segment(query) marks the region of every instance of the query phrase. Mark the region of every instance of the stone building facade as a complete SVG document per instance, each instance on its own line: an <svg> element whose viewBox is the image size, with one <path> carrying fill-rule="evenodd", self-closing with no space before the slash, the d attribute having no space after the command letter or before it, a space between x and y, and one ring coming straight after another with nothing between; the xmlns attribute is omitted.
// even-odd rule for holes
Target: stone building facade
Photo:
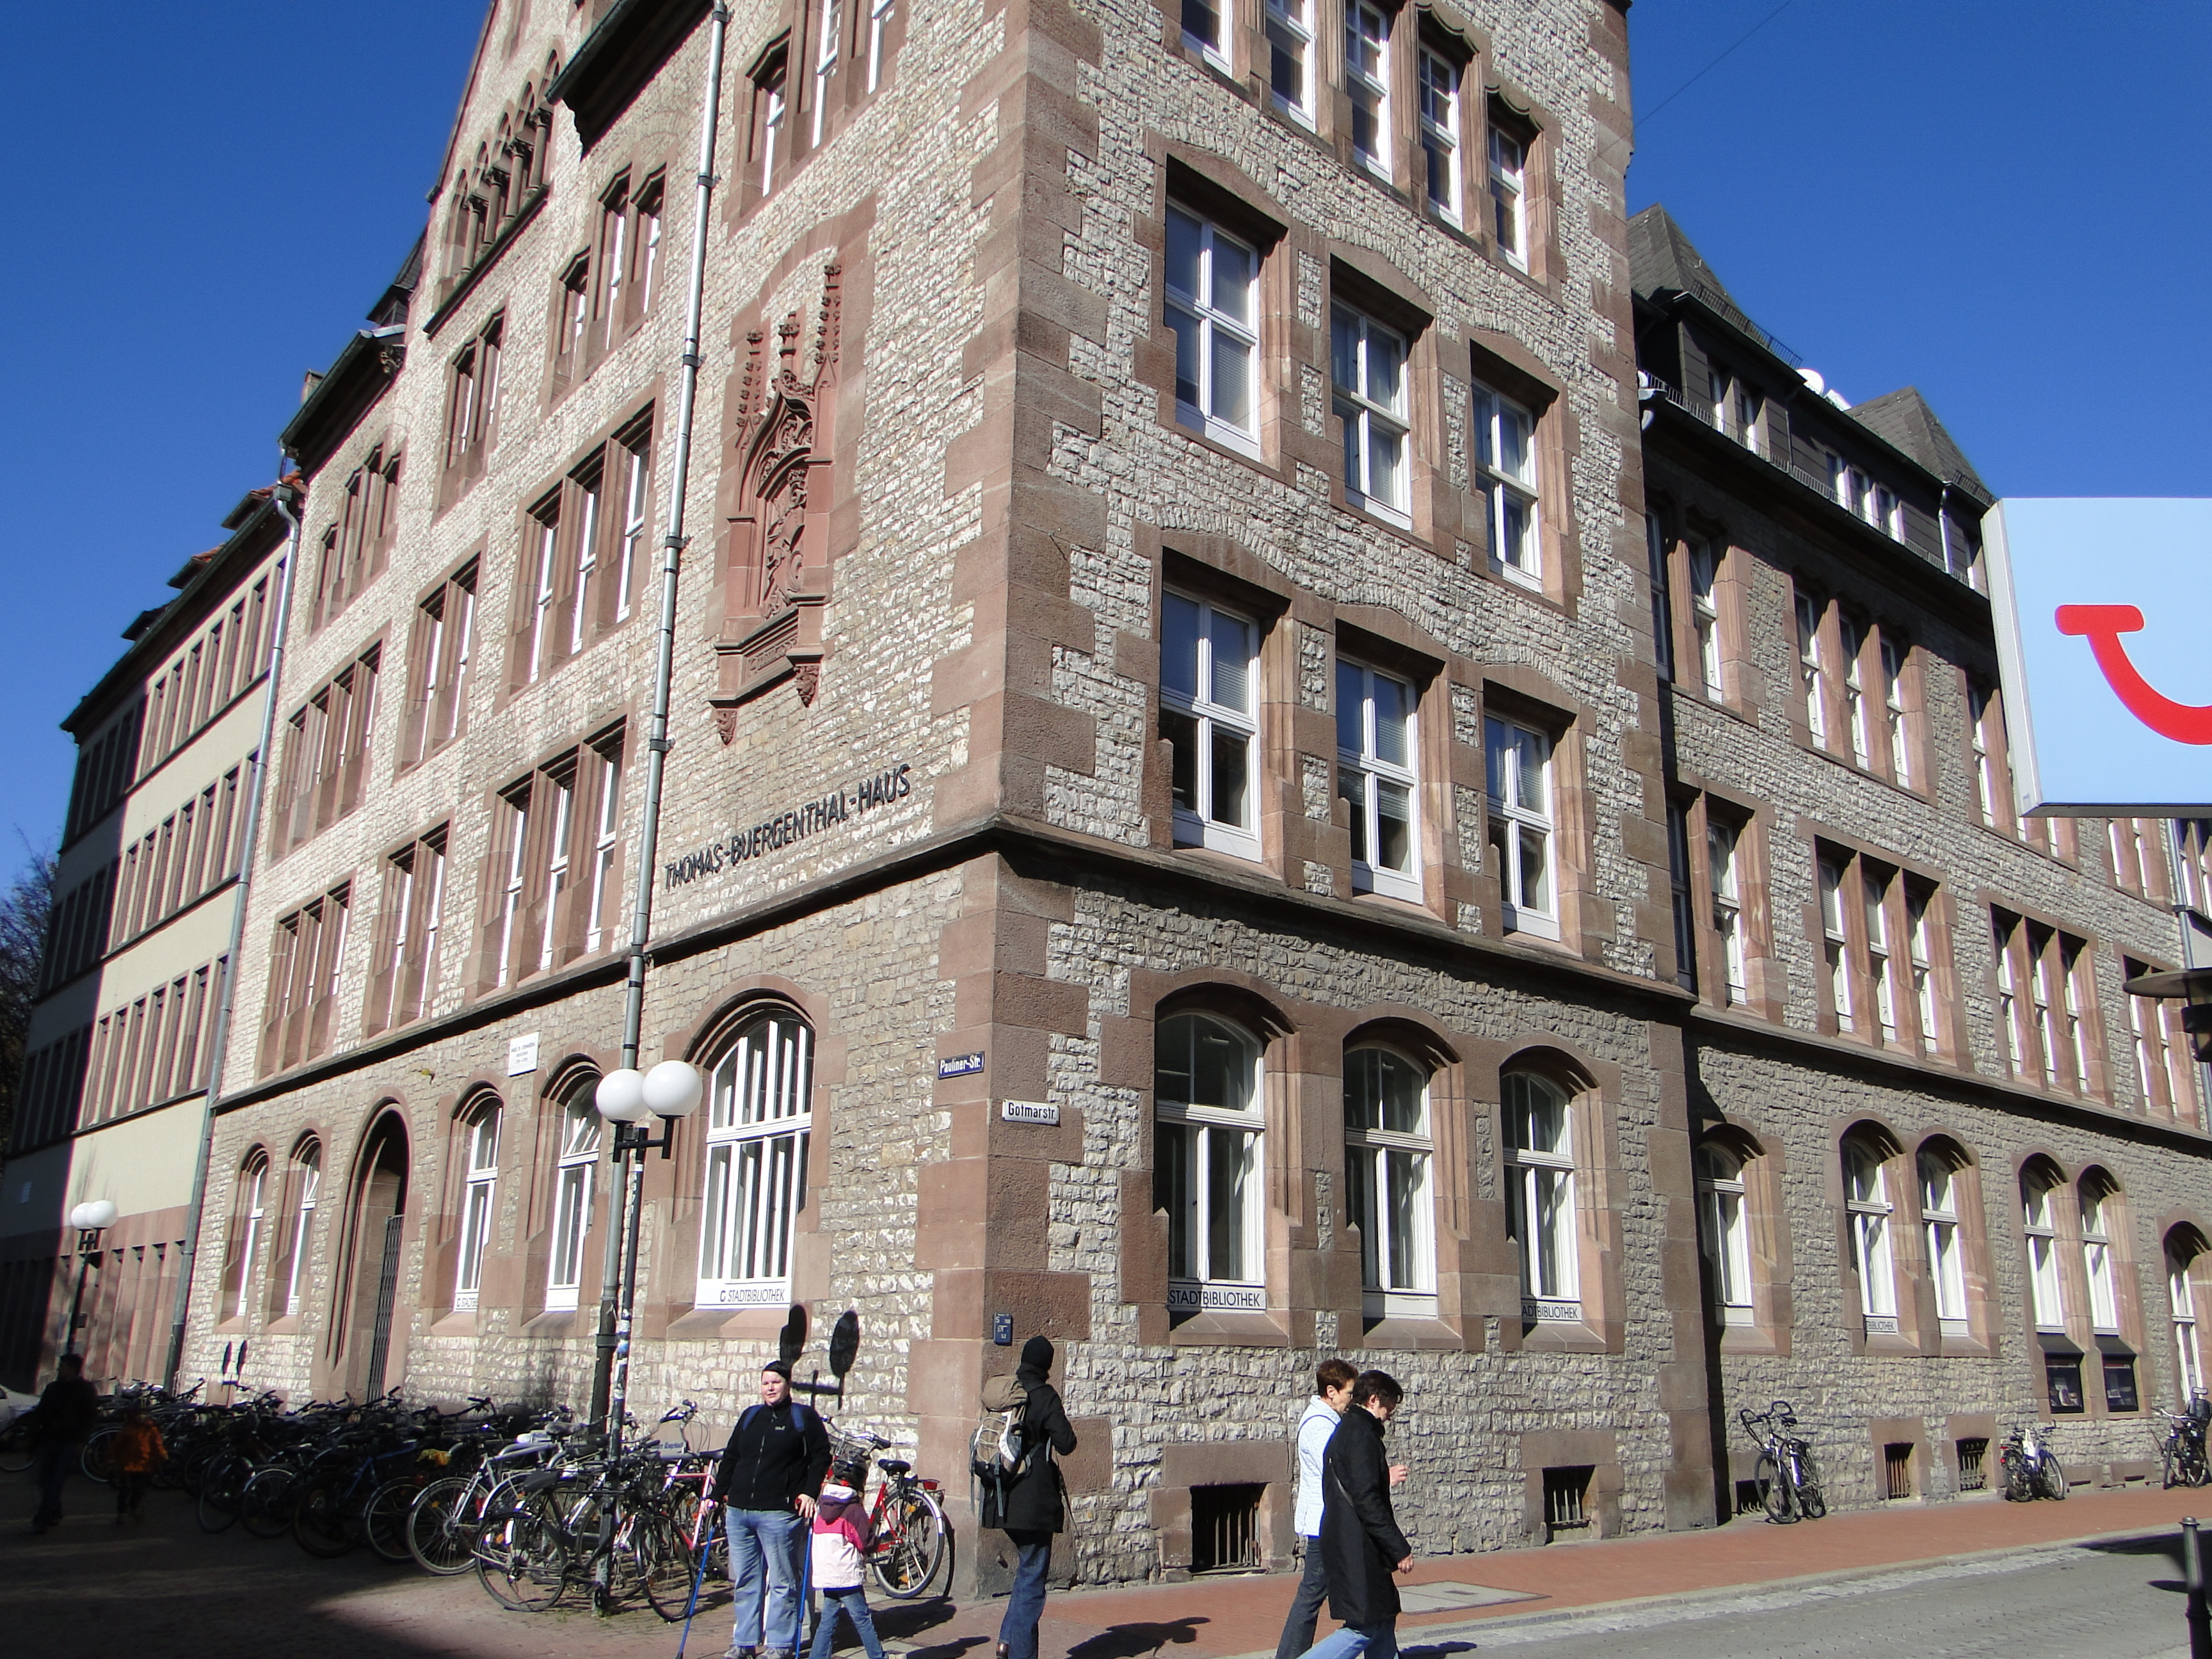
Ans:
<svg viewBox="0 0 2212 1659"><path fill-rule="evenodd" d="M1078 1450L1063 1572L1104 1582L1290 1556L1290 1426L1317 1357L1340 1351L1401 1377L1413 1533L1425 1551L1711 1522L1735 1501L1727 1411L1766 1388L1796 1391L1836 1445L1838 1501L1871 1500L1892 1440L1954 1444L1966 1419L2033 1405L2002 1158L2120 1172L2144 1398L2166 1385L2147 1331L2168 1317L2151 1237L2199 1156L2197 1119L2130 1110L2124 1046L2099 1097L2000 1080L1971 906L2001 892L2027 925L2158 959L2156 904L1971 821L1957 697L1920 690L1923 838L1897 848L1890 785L1795 732L1784 571L1815 568L1830 598L1899 592L1925 664L1981 665L1987 605L1940 564L1766 501L1672 404L1639 435L1638 376L1664 306L1626 219L1627 24L1612 0L1241 7L752 0L729 9L659 855L636 868L702 98L714 17L694 0L532 9L502 0L489 13L422 246L285 433L307 483L300 582L194 1287L187 1376L250 1340L252 1386L585 1400L609 1216L591 1089L617 1056L630 884L653 893L644 1059L689 1058L713 1073L709 1102L647 1166L635 1399L738 1409L793 1300L865 1333L842 1413L912 1447L974 1536L961 1473L980 1382L1038 1332L1060 1343ZM1830 1223L1844 1136L1865 1123L1894 1164L1938 1128L1975 1153L1977 1356L1937 1352L1907 1242L1889 1258L1912 1312L1872 1336ZM1944 886L1944 1064L1833 1030L1812 874L1793 840ZM1729 796L1764 853L1743 1010L1700 992L1697 900L1672 809L1686 788ZM1656 630L1652 553L1691 509L1729 536L1735 708L1692 706ZM1753 1323L1736 1323L1699 1243L1701 1134L1752 1170L1726 1190L1759 1243ZM1906 431L1831 413L1860 464L1973 526ZM266 1169L274 1248L248 1247L252 1171ZM2099 962L2102 1038L2126 1031L2116 962ZM2097 1414L2087 1460L2122 1458L2126 1428ZM1002 1565L989 1538L963 1559L988 1584Z"/></svg>

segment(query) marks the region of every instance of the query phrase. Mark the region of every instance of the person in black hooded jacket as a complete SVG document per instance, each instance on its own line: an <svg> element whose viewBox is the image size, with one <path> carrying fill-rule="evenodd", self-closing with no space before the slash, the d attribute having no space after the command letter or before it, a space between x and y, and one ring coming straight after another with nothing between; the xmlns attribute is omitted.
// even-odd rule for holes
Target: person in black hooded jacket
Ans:
<svg viewBox="0 0 2212 1659"><path fill-rule="evenodd" d="M1028 1340L1016 1376L1027 1389L1021 1421L1022 1464L1001 1486L985 1488L982 1524L1004 1529L1018 1552L1014 1582L1002 1622L996 1650L997 1659L1036 1659L1038 1635L1053 1535L1064 1528L1065 1513L1061 1475L1054 1457L1073 1454L1078 1443L1058 1393L1047 1379L1055 1354L1053 1344L1041 1334Z"/></svg>
<svg viewBox="0 0 2212 1659"><path fill-rule="evenodd" d="M1395 1659L1397 1650L1395 1626L1401 1606L1394 1575L1407 1573L1413 1565L1413 1548L1397 1524L1390 1497L1390 1469L1384 1449L1383 1427L1403 1398L1402 1388L1386 1373L1369 1370L1353 1383L1352 1401L1329 1441L1323 1459L1324 1504L1320 1540L1328 1583L1330 1612L1345 1626L1309 1650L1306 1659L1349 1659L1364 1652L1366 1659Z"/></svg>

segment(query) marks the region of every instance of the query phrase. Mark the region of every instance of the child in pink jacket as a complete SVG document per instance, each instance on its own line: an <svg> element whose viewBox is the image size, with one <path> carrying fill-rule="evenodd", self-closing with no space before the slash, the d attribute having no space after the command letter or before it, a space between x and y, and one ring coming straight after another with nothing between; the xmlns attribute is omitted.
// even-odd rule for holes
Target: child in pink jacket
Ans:
<svg viewBox="0 0 2212 1659"><path fill-rule="evenodd" d="M820 1492L811 1536L811 1574L814 1587L823 1598L809 1659L830 1659L840 1613L850 1620L869 1659L885 1659L864 1589L865 1558L872 1542L872 1523L861 1497L866 1478L866 1465L834 1468Z"/></svg>

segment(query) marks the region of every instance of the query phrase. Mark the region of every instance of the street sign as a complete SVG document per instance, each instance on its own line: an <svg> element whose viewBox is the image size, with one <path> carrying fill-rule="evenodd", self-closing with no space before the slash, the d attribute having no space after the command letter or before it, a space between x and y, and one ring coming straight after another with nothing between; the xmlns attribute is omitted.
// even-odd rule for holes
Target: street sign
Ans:
<svg viewBox="0 0 2212 1659"><path fill-rule="evenodd" d="M2021 814L2191 817L2212 813L2212 654L2204 651L2199 612L2212 596L2212 499L2016 499L2000 501L1984 520L1984 540L2016 805Z"/></svg>

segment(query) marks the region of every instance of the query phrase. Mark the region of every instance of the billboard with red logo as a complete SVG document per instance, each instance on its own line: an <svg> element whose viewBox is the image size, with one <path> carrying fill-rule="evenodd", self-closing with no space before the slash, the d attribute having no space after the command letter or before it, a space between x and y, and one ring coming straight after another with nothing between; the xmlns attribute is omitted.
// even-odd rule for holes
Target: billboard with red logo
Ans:
<svg viewBox="0 0 2212 1659"><path fill-rule="evenodd" d="M2212 501L2191 499L2013 499L2000 502L1984 520L1984 540L2017 808L2024 814L2194 817L2212 813L2212 646L2203 607L2212 595Z"/></svg>

